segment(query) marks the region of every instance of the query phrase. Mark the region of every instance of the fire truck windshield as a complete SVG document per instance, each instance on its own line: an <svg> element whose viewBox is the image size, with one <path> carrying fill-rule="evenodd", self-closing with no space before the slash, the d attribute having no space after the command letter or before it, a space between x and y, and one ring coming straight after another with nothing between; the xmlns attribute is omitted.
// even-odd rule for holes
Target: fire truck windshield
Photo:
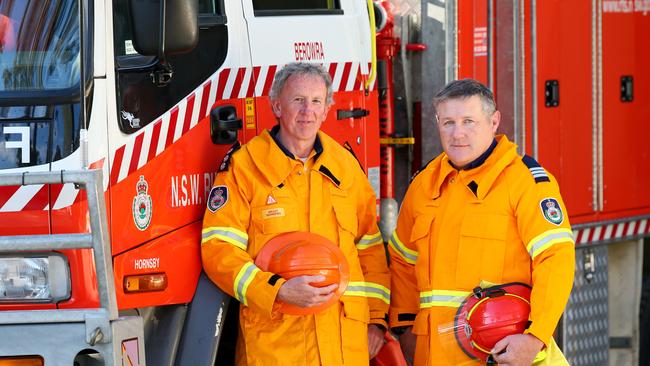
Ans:
<svg viewBox="0 0 650 366"><path fill-rule="evenodd" d="M58 0L44 2L40 0L12 1L0 1L0 97L15 92L46 91L68 89L78 85L80 77L80 49L79 18L77 1Z"/></svg>

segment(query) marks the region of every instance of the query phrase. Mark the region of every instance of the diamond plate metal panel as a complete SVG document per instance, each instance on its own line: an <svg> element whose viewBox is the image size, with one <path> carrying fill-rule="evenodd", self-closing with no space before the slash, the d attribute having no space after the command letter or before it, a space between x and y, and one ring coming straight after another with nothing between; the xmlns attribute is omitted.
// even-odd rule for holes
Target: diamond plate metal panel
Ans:
<svg viewBox="0 0 650 366"><path fill-rule="evenodd" d="M596 246L576 250L576 267L573 290L565 311L562 324L562 349L567 359L572 366L587 366L608 365L609 346L608 323L608 246ZM585 262L590 263L593 257L593 272L585 268Z"/></svg>

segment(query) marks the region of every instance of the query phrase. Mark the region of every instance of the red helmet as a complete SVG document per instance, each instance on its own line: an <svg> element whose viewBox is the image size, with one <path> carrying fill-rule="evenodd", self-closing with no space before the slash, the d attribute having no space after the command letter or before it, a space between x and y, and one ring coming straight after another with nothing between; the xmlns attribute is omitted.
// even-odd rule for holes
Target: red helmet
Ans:
<svg viewBox="0 0 650 366"><path fill-rule="evenodd" d="M312 276L319 275L326 277L324 281L316 283L311 283L312 286L323 287L333 284L338 284L335 295L326 302L318 306L304 308L284 303L280 307L280 312L295 315L301 315L318 313L336 302L346 289L349 281L349 267L346 259L342 251L328 239L317 234L305 232L292 232L278 235L270 240L262 247L255 260L257 267L264 271L275 273L285 279L306 275Z"/></svg>
<svg viewBox="0 0 650 366"><path fill-rule="evenodd" d="M462 350L471 358L486 361L490 355L490 351L498 341L509 335L516 334L522 334L529 325L530 299L531 287L522 283L510 283L484 289L479 287L475 288L472 293L461 305L457 313L455 321L455 330L456 339Z"/></svg>

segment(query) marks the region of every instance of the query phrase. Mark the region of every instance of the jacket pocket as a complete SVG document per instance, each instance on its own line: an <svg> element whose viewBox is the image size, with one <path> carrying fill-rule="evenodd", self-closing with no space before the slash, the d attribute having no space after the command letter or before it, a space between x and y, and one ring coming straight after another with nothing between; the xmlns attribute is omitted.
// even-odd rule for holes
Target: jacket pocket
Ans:
<svg viewBox="0 0 650 366"><path fill-rule="evenodd" d="M353 197L350 197L347 191L341 190L337 188L332 188L330 189L332 205L336 216L337 222L339 226L353 235L356 236L358 228L358 222L356 206Z"/></svg>
<svg viewBox="0 0 650 366"><path fill-rule="evenodd" d="M430 236L432 223L434 220L434 215L421 215L416 217L415 221L412 228L409 240L415 247L417 254L416 268L429 268L430 264L434 262L429 258L432 254L430 248ZM429 270L416 270L416 277L418 288L427 288L431 287L431 280L429 277Z"/></svg>
<svg viewBox="0 0 650 366"><path fill-rule="evenodd" d="M416 217L414 224L411 230L410 242L418 244L417 243L419 240L429 236L432 222L434 218L433 215L421 215Z"/></svg>
<svg viewBox="0 0 650 366"><path fill-rule="evenodd" d="M467 214L463 221L461 227L456 274L457 285L463 288L470 289L477 286L483 280L498 284L502 282L504 261L505 261L507 228L510 217L504 215L476 214Z"/></svg>
<svg viewBox="0 0 650 366"><path fill-rule="evenodd" d="M336 219L338 228L339 244L341 246L348 244L354 246L358 230L358 220L356 207L353 198L349 196L347 191L341 190L337 188L330 188L332 206Z"/></svg>
<svg viewBox="0 0 650 366"><path fill-rule="evenodd" d="M248 253L256 254L262 247L262 246L272 238L282 233L293 232L299 230L299 225L297 209L294 205L281 203L281 204L268 205L251 208L251 215L252 227L254 231L254 235L249 235L249 241L253 237L253 242L249 242Z"/></svg>
<svg viewBox="0 0 650 366"><path fill-rule="evenodd" d="M360 362L359 357L362 356L368 357L368 350L367 345L368 325L370 317L369 308L366 299L344 298L342 300L341 327L341 342L344 365L350 365L367 364L369 361Z"/></svg>

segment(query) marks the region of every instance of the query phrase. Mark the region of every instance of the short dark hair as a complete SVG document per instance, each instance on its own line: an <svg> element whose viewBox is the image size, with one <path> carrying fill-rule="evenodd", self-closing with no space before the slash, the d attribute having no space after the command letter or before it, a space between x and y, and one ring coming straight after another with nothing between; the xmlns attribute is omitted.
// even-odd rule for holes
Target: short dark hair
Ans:
<svg viewBox="0 0 650 366"><path fill-rule="evenodd" d="M479 96L483 104L483 110L488 115L492 115L496 110L496 105L492 91L477 80L466 78L468 79L456 80L449 83L433 97L433 101L434 107L437 109L440 104L450 99L465 99L476 95Z"/></svg>
<svg viewBox="0 0 650 366"><path fill-rule="evenodd" d="M307 75L316 76L322 78L325 84L327 91L326 101L327 105L331 105L333 102L333 96L332 79L328 72L321 65L302 62L293 62L287 64L276 73L273 81L269 95L270 99L274 100L278 98L280 93L290 76L295 75Z"/></svg>

